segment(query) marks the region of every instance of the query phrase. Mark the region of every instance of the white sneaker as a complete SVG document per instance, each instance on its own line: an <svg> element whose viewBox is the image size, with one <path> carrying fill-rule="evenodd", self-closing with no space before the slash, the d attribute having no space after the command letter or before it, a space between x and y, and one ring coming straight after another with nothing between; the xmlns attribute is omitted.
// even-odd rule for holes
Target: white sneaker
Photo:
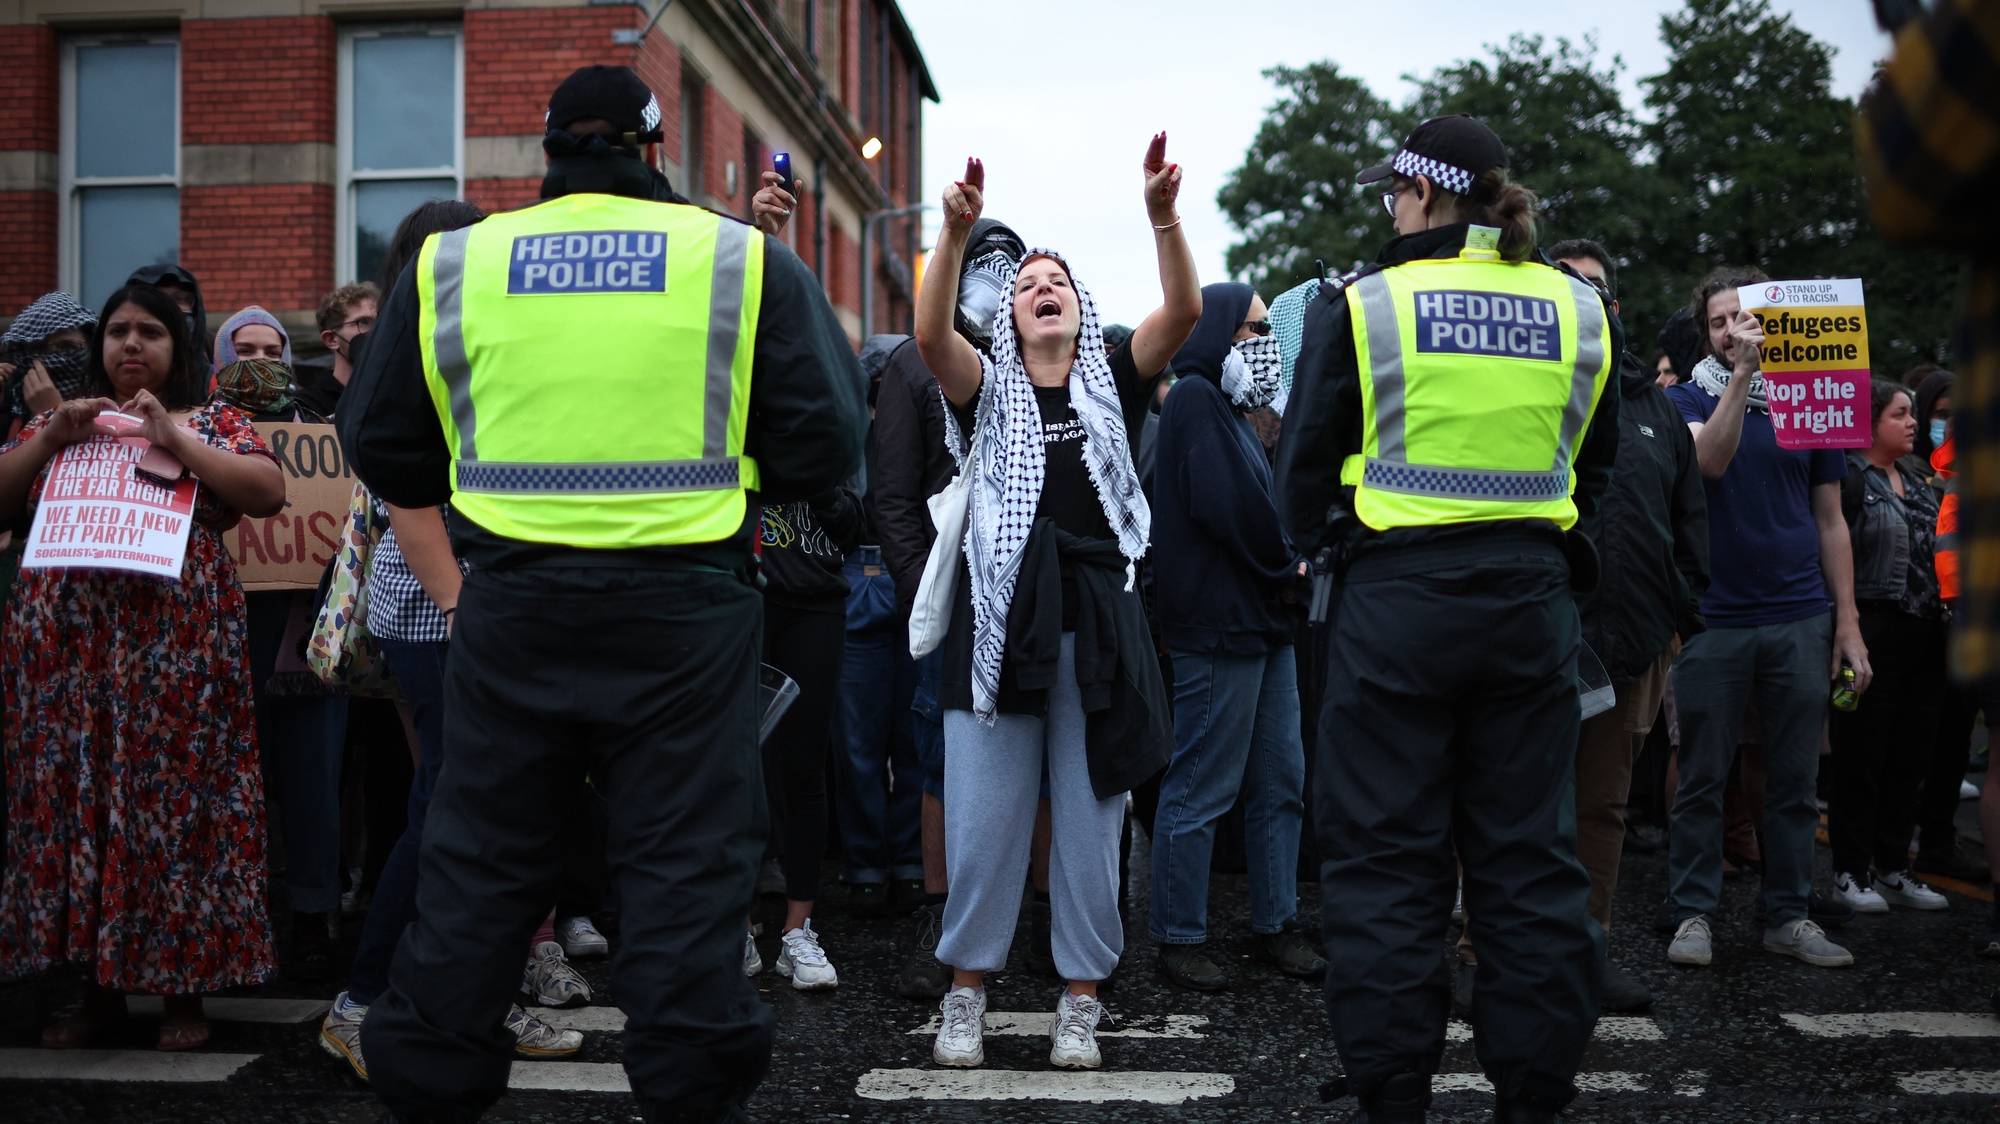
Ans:
<svg viewBox="0 0 2000 1124"><path fill-rule="evenodd" d="M518 1005L513 1005L505 1019L506 1028L515 1038L515 1056L530 1059L554 1059L571 1057L581 1052L583 1044L583 1035L578 1030L559 1030L528 1012Z"/></svg>
<svg viewBox="0 0 2000 1124"><path fill-rule="evenodd" d="M809 920L802 927L784 932L781 936L782 950L776 963L777 973L791 978L793 987L798 990L829 990L838 986L837 973L827 957Z"/></svg>
<svg viewBox="0 0 2000 1124"><path fill-rule="evenodd" d="M1820 925L1807 919L1798 919L1765 931L1762 944L1767 951L1792 957L1808 964L1820 967L1848 967L1854 963L1852 953L1829 940Z"/></svg>
<svg viewBox="0 0 2000 1124"><path fill-rule="evenodd" d="M567 962L560 945L551 941L544 941L536 946L534 954L527 962L520 991L533 1005L562 1008L586 1005L592 997L589 985Z"/></svg>
<svg viewBox="0 0 2000 1124"><path fill-rule="evenodd" d="M1949 903L1945 896L1920 882L1911 871L1905 870L1894 874L1878 875L1874 881L1874 890L1886 903L1917 910L1932 911L1948 909Z"/></svg>
<svg viewBox="0 0 2000 1124"><path fill-rule="evenodd" d="M755 943L755 931L746 931L742 964L743 972L746 977L754 977L763 971L764 963Z"/></svg>
<svg viewBox="0 0 2000 1124"><path fill-rule="evenodd" d="M1068 1069L1096 1069L1102 1066L1102 1057L1097 1043L1096 1030L1105 1009L1094 996L1073 994L1066 986L1061 993L1050 1031L1052 1045L1050 1061L1056 1067Z"/></svg>
<svg viewBox="0 0 2000 1124"><path fill-rule="evenodd" d="M1969 781L1961 779L1960 786L1960 800L1967 800L1979 799L1981 789Z"/></svg>
<svg viewBox="0 0 2000 1124"><path fill-rule="evenodd" d="M1865 883L1846 873L1837 873L1834 879L1834 889L1836 897L1858 913L1881 914L1889 912L1889 905L1882 895Z"/></svg>
<svg viewBox="0 0 2000 1124"><path fill-rule="evenodd" d="M1697 915L1681 922L1667 952L1667 959L1673 964L1687 966L1709 966L1712 961L1712 936L1708 919L1702 915Z"/></svg>
<svg viewBox="0 0 2000 1124"><path fill-rule="evenodd" d="M933 1060L939 1065L963 1068L976 1067L983 1064L983 1022L988 996L984 988L955 987L946 994L940 1005L940 1029L933 1045Z"/></svg>
<svg viewBox="0 0 2000 1124"><path fill-rule="evenodd" d="M608 954L608 940L596 927L588 915L564 919L557 927L558 940L568 958L577 959L604 956Z"/></svg>

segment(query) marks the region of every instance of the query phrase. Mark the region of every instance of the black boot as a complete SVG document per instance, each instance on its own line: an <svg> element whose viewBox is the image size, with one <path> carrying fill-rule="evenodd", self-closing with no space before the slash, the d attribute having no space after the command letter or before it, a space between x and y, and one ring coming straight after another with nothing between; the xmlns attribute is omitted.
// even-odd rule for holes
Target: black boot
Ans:
<svg viewBox="0 0 2000 1124"><path fill-rule="evenodd" d="M898 975L896 989L899 997L936 1003L949 991L953 976L950 967L940 962L935 953L942 931L943 904L921 906L914 915L917 927L914 949Z"/></svg>
<svg viewBox="0 0 2000 1124"><path fill-rule="evenodd" d="M1231 982L1228 972L1210 956L1207 944L1162 944L1158 946L1158 967L1161 974L1176 986L1197 992L1219 992L1227 989Z"/></svg>
<svg viewBox="0 0 2000 1124"><path fill-rule="evenodd" d="M324 981L331 976L334 944L329 927L329 915L325 913L294 912L292 937L294 957L293 972L296 978L307 981Z"/></svg>
<svg viewBox="0 0 2000 1124"><path fill-rule="evenodd" d="M1286 923L1276 934L1256 934L1254 940L1258 959L1272 966L1285 975L1300 979L1319 980L1324 978L1327 963L1319 948L1295 919Z"/></svg>
<svg viewBox="0 0 2000 1124"><path fill-rule="evenodd" d="M1601 992L1600 1007L1602 1011L1612 1013L1631 1013L1645 1010L1651 1005L1652 997L1648 988L1632 974L1607 960L1601 978Z"/></svg>
<svg viewBox="0 0 2000 1124"><path fill-rule="evenodd" d="M1381 1083L1372 1096L1363 1099L1361 1109L1350 1120L1350 1124L1424 1124L1432 1096L1429 1075L1414 1073L1401 1073L1392 1076Z"/></svg>

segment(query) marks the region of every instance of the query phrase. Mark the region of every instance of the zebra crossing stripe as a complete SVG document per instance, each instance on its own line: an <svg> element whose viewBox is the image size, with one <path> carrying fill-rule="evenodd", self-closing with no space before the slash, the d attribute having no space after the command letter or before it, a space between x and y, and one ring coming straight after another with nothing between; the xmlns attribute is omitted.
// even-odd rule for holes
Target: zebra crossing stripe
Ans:
<svg viewBox="0 0 2000 1124"><path fill-rule="evenodd" d="M1866 1037L1903 1036L1929 1038L1952 1037L2000 1037L2000 1019L1991 1014L1943 1012L1878 1012L1812 1015L1786 1013L1780 1016L1787 1024L1804 1033L1817 1037Z"/></svg>
<svg viewBox="0 0 2000 1124"><path fill-rule="evenodd" d="M875 1069L863 1074L856 1086L856 1095L869 1100L989 1101L1024 1100L1081 1103L1128 1102L1178 1106L1189 1101L1231 1095L1237 1087L1234 1078L1226 1074L1134 1071Z"/></svg>
<svg viewBox="0 0 2000 1124"><path fill-rule="evenodd" d="M517 1060L511 1066L508 1083L509 1090L584 1093L625 1093L630 1091L629 1080L622 1063L544 1062Z"/></svg>
<svg viewBox="0 0 2000 1124"><path fill-rule="evenodd" d="M1640 1016L1602 1016L1597 1022L1594 1034L1595 1039L1602 1041L1665 1042L1665 1033L1652 1018ZM1447 1028L1447 1040L1451 1042L1470 1042L1475 1037L1472 1028L1462 1021L1452 1019Z"/></svg>
<svg viewBox="0 0 2000 1124"><path fill-rule="evenodd" d="M1574 1079L1578 1089L1587 1092L1645 1092L1651 1088L1652 1078L1649 1074L1621 1071L1600 1071L1596 1072L1579 1072ZM1456 1092L1491 1093L1495 1090L1485 1075L1478 1073L1435 1074L1432 1080L1433 1092L1437 1094Z"/></svg>
<svg viewBox="0 0 2000 1124"><path fill-rule="evenodd" d="M172 1083L211 1083L224 1081L262 1055L254 1054L191 1052L176 1053L153 1050L56 1050L9 1048L0 1050L0 1080Z"/></svg>
<svg viewBox="0 0 2000 1124"><path fill-rule="evenodd" d="M1161 1016L1112 1017L1097 1030L1098 1038L1127 1039L1202 1039L1207 1036L1203 1032L1209 1021L1205 1016L1169 1014ZM1053 1012L1010 1012L990 1011L985 1014L984 1035L992 1036L1046 1037L1050 1031ZM934 1013L928 1023L907 1031L909 1035L935 1036L941 1028L941 1016Z"/></svg>
<svg viewBox="0 0 2000 1124"><path fill-rule="evenodd" d="M2000 1095L2000 1071L1968 1071L1941 1070L1902 1074L1897 1077L1898 1087L1905 1093L1924 1095L1948 1095L1959 1094Z"/></svg>

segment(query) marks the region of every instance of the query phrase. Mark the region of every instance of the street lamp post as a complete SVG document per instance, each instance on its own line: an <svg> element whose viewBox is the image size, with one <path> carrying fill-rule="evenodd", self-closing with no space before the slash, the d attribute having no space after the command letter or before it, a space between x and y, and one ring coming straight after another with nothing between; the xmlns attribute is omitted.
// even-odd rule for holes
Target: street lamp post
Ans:
<svg viewBox="0 0 2000 1124"><path fill-rule="evenodd" d="M864 216L862 230L861 268L862 274L861 305L862 335L864 339L872 333L874 293L874 248L876 232L881 222L920 213L926 209L927 204L913 204L908 206L880 211Z"/></svg>

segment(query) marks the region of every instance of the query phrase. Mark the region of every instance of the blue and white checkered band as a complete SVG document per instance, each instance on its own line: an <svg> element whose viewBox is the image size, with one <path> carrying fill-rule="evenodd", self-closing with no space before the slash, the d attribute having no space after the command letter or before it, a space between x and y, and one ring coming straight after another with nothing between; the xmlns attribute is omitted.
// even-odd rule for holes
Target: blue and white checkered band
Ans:
<svg viewBox="0 0 2000 1124"><path fill-rule="evenodd" d="M1460 195L1468 193L1472 186L1475 177L1470 171L1403 149L1398 152L1392 165L1395 172L1410 177L1425 175L1446 189Z"/></svg>
<svg viewBox="0 0 2000 1124"><path fill-rule="evenodd" d="M642 116L645 126L648 131L659 127L662 117L662 111L656 95L649 95L649 100L642 112Z"/></svg>

